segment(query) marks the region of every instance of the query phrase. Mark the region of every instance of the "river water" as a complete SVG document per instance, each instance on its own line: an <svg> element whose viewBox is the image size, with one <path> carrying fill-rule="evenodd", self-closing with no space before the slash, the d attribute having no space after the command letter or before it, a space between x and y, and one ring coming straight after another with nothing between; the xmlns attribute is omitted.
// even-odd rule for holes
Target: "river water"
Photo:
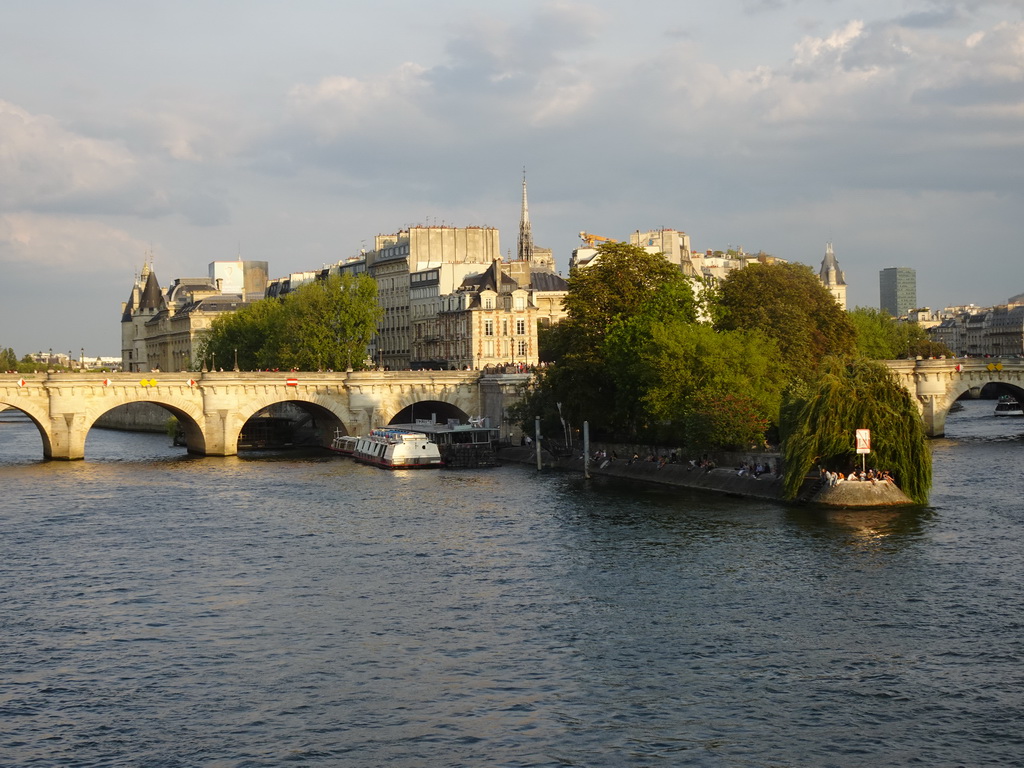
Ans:
<svg viewBox="0 0 1024 768"><path fill-rule="evenodd" d="M948 420L948 438L932 442L936 480L930 508L897 512L833 512L605 482L514 466L493 470L390 473L317 454L216 458L187 458L164 437L92 430L83 463L41 462L42 444L33 425L0 413L0 766L788 766L1015 766L1024 762L1024 585L1023 420L993 418L991 402L973 402Z"/></svg>

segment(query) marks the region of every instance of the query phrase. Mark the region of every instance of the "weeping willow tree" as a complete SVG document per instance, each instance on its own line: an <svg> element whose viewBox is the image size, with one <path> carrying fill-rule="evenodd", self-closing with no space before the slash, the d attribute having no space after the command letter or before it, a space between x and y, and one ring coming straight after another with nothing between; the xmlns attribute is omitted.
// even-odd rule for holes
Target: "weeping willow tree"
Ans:
<svg viewBox="0 0 1024 768"><path fill-rule="evenodd" d="M823 360L817 378L801 389L791 392L784 401L781 411L780 424L786 470L785 491L788 498L795 498L808 471L818 464L834 469L859 468L860 461L855 448L855 431L859 428L871 429L871 462L876 468L890 472L903 492L917 503L926 504L931 482L931 458L919 412L912 398L884 365L864 358L827 357Z"/></svg>

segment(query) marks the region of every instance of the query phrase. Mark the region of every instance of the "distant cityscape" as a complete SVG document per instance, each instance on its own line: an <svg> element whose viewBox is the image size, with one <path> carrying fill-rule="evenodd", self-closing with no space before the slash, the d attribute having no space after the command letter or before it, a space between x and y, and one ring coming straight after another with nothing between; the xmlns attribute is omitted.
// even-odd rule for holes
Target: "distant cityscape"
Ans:
<svg viewBox="0 0 1024 768"><path fill-rule="evenodd" d="M515 253L502 258L498 229L488 227L414 226L374 237L373 249L321 268L270 278L268 261L212 261L204 278L176 278L163 290L149 260L142 267L121 310L122 358L96 357L40 351L30 356L37 361L63 367L121 367L126 371L188 370L195 367L197 348L215 318L263 298L280 298L304 284L335 274L367 274L376 281L382 316L366 360L383 369L482 369L504 365L533 366L539 362L538 328L559 322L566 316L561 304L569 285L555 270L553 251L534 244L524 177L520 221ZM1024 293L997 307L957 306L934 311L917 305L915 269L891 266L879 272L879 309L898 319L919 324L933 341L943 343L957 355L1021 355L1024 351ZM679 230L664 228L631 233L623 242L663 255L691 280L697 294L751 263L783 262L781 258L766 253L748 254L741 248L716 251L693 252L689 235ZM846 310L846 277L829 241L818 272L819 279ZM618 242L609 236L580 231L580 245L571 254L570 269L584 269L600 258L600 244Z"/></svg>

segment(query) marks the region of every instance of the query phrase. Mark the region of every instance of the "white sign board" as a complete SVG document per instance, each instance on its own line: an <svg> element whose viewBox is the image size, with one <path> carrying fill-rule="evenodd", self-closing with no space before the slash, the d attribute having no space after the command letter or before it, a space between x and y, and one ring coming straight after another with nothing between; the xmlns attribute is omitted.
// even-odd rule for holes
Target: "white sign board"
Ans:
<svg viewBox="0 0 1024 768"><path fill-rule="evenodd" d="M871 452L870 437L870 430L866 429L856 429L856 452L858 455L863 454L867 454Z"/></svg>

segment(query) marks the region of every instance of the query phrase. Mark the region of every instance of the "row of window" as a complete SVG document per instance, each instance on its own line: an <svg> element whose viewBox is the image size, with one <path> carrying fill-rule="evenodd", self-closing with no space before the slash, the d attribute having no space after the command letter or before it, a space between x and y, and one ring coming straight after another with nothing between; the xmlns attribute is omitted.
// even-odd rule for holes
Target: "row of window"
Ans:
<svg viewBox="0 0 1024 768"><path fill-rule="evenodd" d="M484 320L484 336L495 336L495 325L494 320L490 319ZM515 335L524 335L526 332L526 319L515 319ZM502 336L508 336L508 320L502 320Z"/></svg>

